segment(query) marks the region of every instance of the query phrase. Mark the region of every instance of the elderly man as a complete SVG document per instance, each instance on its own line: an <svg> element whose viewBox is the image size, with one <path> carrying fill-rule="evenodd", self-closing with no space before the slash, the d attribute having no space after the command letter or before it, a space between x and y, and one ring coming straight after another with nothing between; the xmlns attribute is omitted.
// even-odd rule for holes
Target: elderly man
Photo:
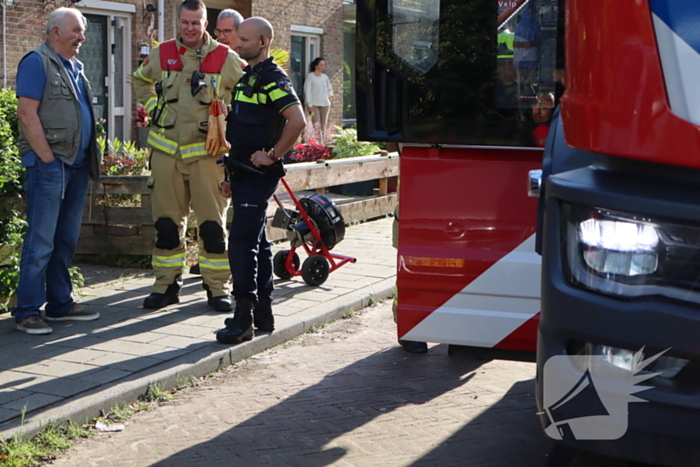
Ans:
<svg viewBox="0 0 700 467"><path fill-rule="evenodd" d="M235 10L231 9L225 9L220 12L217 19L216 29L214 31L218 42L225 45L235 50L236 45L237 31L239 26L243 21L243 16Z"/></svg>
<svg viewBox="0 0 700 467"><path fill-rule="evenodd" d="M102 156L97 147L92 92L81 63L75 58L85 38L86 20L78 10L70 8L58 8L49 15L46 27L46 42L23 58L19 65L17 75L18 115L20 126L18 148L26 171L25 180L27 227L21 256L17 306L13 313L18 330L31 334L49 334L54 330L41 318L40 309L46 302L46 321L86 321L98 319L100 314L82 309L73 299L69 268L72 262L80 231L82 215L88 189L89 177L98 178Z"/></svg>

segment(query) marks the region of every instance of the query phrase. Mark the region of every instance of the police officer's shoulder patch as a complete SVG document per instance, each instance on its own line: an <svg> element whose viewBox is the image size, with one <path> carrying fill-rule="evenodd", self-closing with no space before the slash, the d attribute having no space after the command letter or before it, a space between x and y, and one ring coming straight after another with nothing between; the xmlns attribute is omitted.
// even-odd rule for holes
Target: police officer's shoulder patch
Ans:
<svg viewBox="0 0 700 467"><path fill-rule="evenodd" d="M292 87L291 83L289 79L285 77L285 78L280 79L276 82L279 89L280 89L288 93L292 93Z"/></svg>

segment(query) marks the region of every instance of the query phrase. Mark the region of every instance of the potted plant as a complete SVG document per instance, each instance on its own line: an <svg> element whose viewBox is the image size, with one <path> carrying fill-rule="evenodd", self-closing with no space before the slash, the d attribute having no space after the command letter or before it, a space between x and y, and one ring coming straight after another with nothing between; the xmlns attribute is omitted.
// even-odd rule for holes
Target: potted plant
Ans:
<svg viewBox="0 0 700 467"><path fill-rule="evenodd" d="M327 160L333 157L332 148L319 142L316 138L311 138L305 143L297 143L294 147L289 157L290 162L307 162Z"/></svg>
<svg viewBox="0 0 700 467"><path fill-rule="evenodd" d="M333 145L333 159L349 158L372 155L380 151L380 147L373 143L360 141L357 140L357 130L354 128L342 128L335 125L335 129L339 132L334 136ZM367 181L357 182L340 185L328 188L329 191L348 196L371 196L377 186L377 180L369 180Z"/></svg>

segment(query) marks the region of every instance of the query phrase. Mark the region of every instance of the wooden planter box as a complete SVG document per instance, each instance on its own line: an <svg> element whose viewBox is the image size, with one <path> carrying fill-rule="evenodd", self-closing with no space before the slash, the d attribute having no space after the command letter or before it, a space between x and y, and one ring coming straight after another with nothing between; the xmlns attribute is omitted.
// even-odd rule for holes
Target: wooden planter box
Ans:
<svg viewBox="0 0 700 467"><path fill-rule="evenodd" d="M88 254L151 255L156 232L152 220L150 190L147 186L148 176L122 176L118 177L103 177L92 184L91 197L86 204L77 254ZM388 193L389 179L398 175L398 155L391 154L384 156L368 156L334 161L299 163L287 166L288 173L285 178L293 191L312 190L323 192L327 187L348 183L379 180L379 195L339 205L346 222L350 223L383 216L393 212L397 199L395 193ZM141 207L107 207L94 205L94 197L105 194L137 194L141 196ZM268 220L268 237L272 241L286 239L286 231L270 227ZM283 194L285 189L280 185L278 193ZM229 210L229 222L233 214Z"/></svg>

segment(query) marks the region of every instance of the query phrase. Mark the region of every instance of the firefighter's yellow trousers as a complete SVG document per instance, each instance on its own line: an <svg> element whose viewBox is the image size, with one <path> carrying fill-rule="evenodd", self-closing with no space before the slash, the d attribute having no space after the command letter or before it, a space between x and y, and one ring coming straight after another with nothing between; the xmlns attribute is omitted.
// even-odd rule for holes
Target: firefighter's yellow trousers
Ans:
<svg viewBox="0 0 700 467"><path fill-rule="evenodd" d="M191 205L194 212L199 230L198 241L200 270L204 283L214 296L228 295L230 291L230 282L231 276L228 259L225 223L229 200L221 195L218 185L224 180L224 169L216 164L216 157L208 157L188 163L153 149L151 164L153 181L152 202L152 215L156 228L156 242L153 252L152 263L156 281L153 288L154 293L165 293L168 286L174 282L186 266L186 249L185 238L187 223Z"/></svg>

